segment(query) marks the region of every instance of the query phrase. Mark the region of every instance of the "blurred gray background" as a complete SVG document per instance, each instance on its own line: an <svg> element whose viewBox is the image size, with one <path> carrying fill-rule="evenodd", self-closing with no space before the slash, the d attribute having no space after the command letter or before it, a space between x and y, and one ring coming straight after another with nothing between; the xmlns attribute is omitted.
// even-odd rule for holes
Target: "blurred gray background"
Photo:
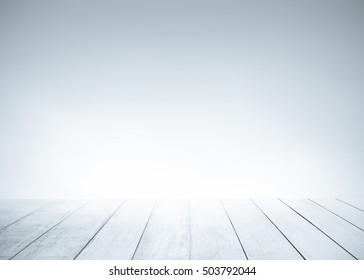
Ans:
<svg viewBox="0 0 364 280"><path fill-rule="evenodd" d="M0 198L147 196L231 197L302 196L364 196L364 132L364 1L344 0L266 1L204 0L148 0L50 1L0 0Z"/></svg>

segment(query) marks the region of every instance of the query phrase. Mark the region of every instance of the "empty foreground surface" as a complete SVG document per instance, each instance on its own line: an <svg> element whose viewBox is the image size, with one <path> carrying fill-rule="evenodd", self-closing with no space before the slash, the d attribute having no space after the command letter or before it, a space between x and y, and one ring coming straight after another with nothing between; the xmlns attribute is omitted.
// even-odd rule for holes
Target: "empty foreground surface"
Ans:
<svg viewBox="0 0 364 280"><path fill-rule="evenodd" d="M145 259L256 259L364 259L364 199L271 199L175 200L132 200L0 200L0 259Z"/></svg>

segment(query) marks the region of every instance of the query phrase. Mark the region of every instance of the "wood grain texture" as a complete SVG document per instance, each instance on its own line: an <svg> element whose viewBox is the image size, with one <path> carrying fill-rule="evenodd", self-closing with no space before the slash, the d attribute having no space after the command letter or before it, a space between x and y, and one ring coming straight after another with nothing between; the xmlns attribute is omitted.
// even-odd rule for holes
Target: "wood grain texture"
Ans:
<svg viewBox="0 0 364 280"><path fill-rule="evenodd" d="M51 200L29 199L0 199L0 230L9 225L21 219L39 209L47 204L51 202Z"/></svg>
<svg viewBox="0 0 364 280"><path fill-rule="evenodd" d="M362 211L364 211L364 198L338 198L338 200L343 202Z"/></svg>
<svg viewBox="0 0 364 280"><path fill-rule="evenodd" d="M174 259L189 259L189 217L188 200L158 200L152 213L136 251L134 255L133 259L142 259L146 260L151 259L159 259L163 260Z"/></svg>
<svg viewBox="0 0 364 280"><path fill-rule="evenodd" d="M147 200L127 200L112 218L108 222L90 243L81 253L76 259L98 259L103 260L118 259L129 260L132 258L152 210L155 203L155 200Z"/></svg>
<svg viewBox="0 0 364 280"><path fill-rule="evenodd" d="M124 201L106 200L62 200L56 201L0 200L0 217L5 225L0 231L0 260L5 259L125 259L165 260L172 259L254 259L322 259L364 259L364 242L363 219L364 211L360 210L360 199L354 199L343 202L337 199L267 200L246 200L226 199L221 201L208 199L194 200L161 200L157 201L136 199Z"/></svg>
<svg viewBox="0 0 364 280"><path fill-rule="evenodd" d="M222 201L232 222L242 244L249 259L260 260L275 260L279 259L284 260L288 260L303 259L297 251L274 225L251 200L232 199L226 200L226 199Z"/></svg>
<svg viewBox="0 0 364 280"><path fill-rule="evenodd" d="M58 201L37 211L18 222L11 225L0 231L0 253L2 257L11 258L27 246L37 238L43 234L80 207L85 204L85 201L75 200L61 200L63 201Z"/></svg>
<svg viewBox="0 0 364 280"><path fill-rule="evenodd" d="M308 220L320 229L334 240L354 256L359 259L364 259L364 232L356 227L319 206L313 202L309 200L305 199L285 199L283 201Z"/></svg>
<svg viewBox="0 0 364 280"><path fill-rule="evenodd" d="M275 199L254 199L254 201L259 207L290 241L305 258L314 260L319 259L327 260L332 259L354 259L353 257L333 241L315 227L300 216L280 201Z"/></svg>
<svg viewBox="0 0 364 280"><path fill-rule="evenodd" d="M364 212L359 210L336 199L310 199L313 201L317 203L323 207L341 217L347 221L358 227L363 230L364 230Z"/></svg>
<svg viewBox="0 0 364 280"><path fill-rule="evenodd" d="M191 259L203 259L207 260L216 259L246 259L245 255L238 238L220 201L218 200L190 200L190 219L191 241Z"/></svg>
<svg viewBox="0 0 364 280"><path fill-rule="evenodd" d="M83 207L53 228L18 254L14 259L46 259L54 260L65 259L74 259L77 255L105 223L118 208L121 205L122 201L114 200L91 200Z"/></svg>

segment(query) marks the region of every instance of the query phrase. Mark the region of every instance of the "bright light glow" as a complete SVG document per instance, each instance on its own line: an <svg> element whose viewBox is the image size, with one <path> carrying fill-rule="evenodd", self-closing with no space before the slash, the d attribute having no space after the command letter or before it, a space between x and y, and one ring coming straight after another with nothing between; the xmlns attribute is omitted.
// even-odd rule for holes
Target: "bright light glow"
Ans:
<svg viewBox="0 0 364 280"><path fill-rule="evenodd" d="M364 109L364 8L363 1L346 0L342 1L208 1L202 0L166 1L134 0L112 1L10 1L0 1L0 198L135 197L189 197L364 196Z"/></svg>
<svg viewBox="0 0 364 280"><path fill-rule="evenodd" d="M201 104L180 103L139 105L134 102L123 105L119 104L70 109L47 106L32 107L32 111L37 113L35 119L30 120L34 125L25 148L24 167L25 177L18 183L28 182L28 188L22 190L22 196L37 197L146 197L252 197L323 195L328 191L333 192L335 175L329 162L321 156L320 152L300 141L277 123L240 104L223 104L219 103Z"/></svg>

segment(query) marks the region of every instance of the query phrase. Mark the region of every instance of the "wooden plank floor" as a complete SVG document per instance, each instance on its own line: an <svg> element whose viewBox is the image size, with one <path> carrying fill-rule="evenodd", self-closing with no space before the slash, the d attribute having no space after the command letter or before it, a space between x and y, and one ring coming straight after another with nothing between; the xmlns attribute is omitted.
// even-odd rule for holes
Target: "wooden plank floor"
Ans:
<svg viewBox="0 0 364 280"><path fill-rule="evenodd" d="M188 200L159 200L156 204L145 227L139 243L132 258L135 259L189 259L189 246L190 242L189 223L189 205Z"/></svg>
<svg viewBox="0 0 364 280"><path fill-rule="evenodd" d="M270 259L281 259L285 260L298 259L364 259L364 200L359 198L351 199L313 199L257 199L156 200L40 200L0 200L0 260L19 259L147 259L253 259L257 260Z"/></svg>
<svg viewBox="0 0 364 280"><path fill-rule="evenodd" d="M22 219L36 211L51 201L44 200L27 200L23 199L15 200L8 200L0 199L0 229L10 225L13 223Z"/></svg>
<svg viewBox="0 0 364 280"><path fill-rule="evenodd" d="M246 256L234 228L231 223L220 201L218 200L190 200L190 211L191 259L246 259Z"/></svg>

